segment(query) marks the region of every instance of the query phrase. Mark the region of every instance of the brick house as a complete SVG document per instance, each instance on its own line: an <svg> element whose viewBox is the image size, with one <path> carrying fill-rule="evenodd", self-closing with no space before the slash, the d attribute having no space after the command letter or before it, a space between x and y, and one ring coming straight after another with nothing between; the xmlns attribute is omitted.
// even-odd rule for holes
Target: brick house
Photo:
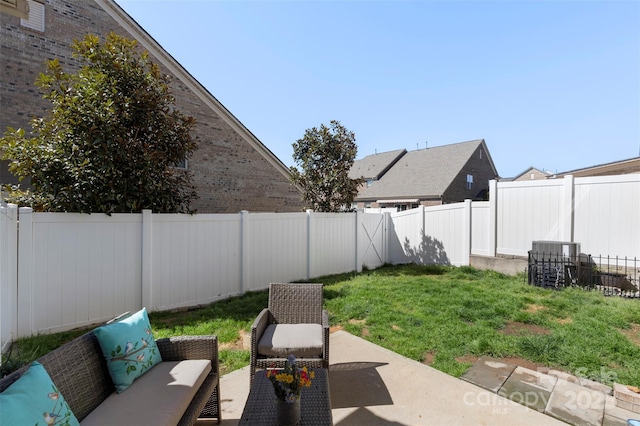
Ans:
<svg viewBox="0 0 640 426"><path fill-rule="evenodd" d="M368 186L364 186L354 200L357 208L372 207L394 207L399 210L411 209L420 205L429 206L463 201L464 199L483 200L488 198L489 181L499 177L484 139L481 139L407 152L403 150L401 154L385 172L375 180L370 181ZM356 175L358 170L366 170L365 164L378 164L376 156L394 157L383 153L370 155L354 163L352 169Z"/></svg>
<svg viewBox="0 0 640 426"><path fill-rule="evenodd" d="M88 33L105 35L112 31L124 37L137 40L140 46L149 52L151 60L161 66L162 70L171 76L177 110L196 119L192 135L199 138L199 148L189 160L186 166L192 171L199 198L190 206L202 213L230 213L242 210L279 212L300 211L303 207L300 190L290 184L288 168L266 147L204 87L112 0L0 0L0 112L0 130L3 134L7 127L31 129L29 122L32 116L44 116L50 107L49 101L44 101L34 83L38 75L45 70L45 61L57 58L66 71L77 69L78 64L72 57L72 39L82 39ZM17 179L8 172L6 161L0 165L0 183L16 183Z"/></svg>

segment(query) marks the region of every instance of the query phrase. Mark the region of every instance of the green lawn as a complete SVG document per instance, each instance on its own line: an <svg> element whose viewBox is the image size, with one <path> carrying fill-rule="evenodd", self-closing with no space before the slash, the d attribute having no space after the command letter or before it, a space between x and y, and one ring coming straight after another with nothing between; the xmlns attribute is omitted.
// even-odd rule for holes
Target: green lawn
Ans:
<svg viewBox="0 0 640 426"><path fill-rule="evenodd" d="M453 376L460 376L475 358L484 355L502 358L514 358L561 369L608 384L615 382L640 386L640 301L620 298L607 298L596 292L589 292L578 289L547 290L524 284L524 276L512 277L489 271L482 271L467 267L426 267L406 265L384 267L359 274L347 274L325 277L313 281L325 283L324 296L332 327L339 328L408 357L428 364ZM261 309L267 305L267 291L262 291L215 303L207 307L186 312L168 313L154 313L150 315L155 337L189 334L217 334L220 342L221 373L225 373L249 364L249 352L242 349L242 338ZM78 334L79 332L42 336L20 340L21 356L33 357L45 352Z"/></svg>

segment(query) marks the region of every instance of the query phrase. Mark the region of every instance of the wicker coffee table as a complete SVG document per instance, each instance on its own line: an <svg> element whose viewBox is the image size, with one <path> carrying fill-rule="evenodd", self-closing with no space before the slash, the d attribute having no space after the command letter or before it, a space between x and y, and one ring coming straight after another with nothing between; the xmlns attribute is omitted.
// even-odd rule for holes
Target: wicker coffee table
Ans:
<svg viewBox="0 0 640 426"><path fill-rule="evenodd" d="M327 369L314 368L315 376L310 387L302 389L301 404L301 418L299 425L303 426L312 425L324 426L333 425ZM276 417L276 399L272 384L267 377L264 370L256 371L256 373L239 425L258 425L273 426L277 424Z"/></svg>

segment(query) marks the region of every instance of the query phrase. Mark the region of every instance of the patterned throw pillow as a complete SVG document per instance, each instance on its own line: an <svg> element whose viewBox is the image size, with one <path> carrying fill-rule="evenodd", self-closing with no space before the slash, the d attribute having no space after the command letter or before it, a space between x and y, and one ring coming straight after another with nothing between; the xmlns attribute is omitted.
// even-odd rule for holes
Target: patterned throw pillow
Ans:
<svg viewBox="0 0 640 426"><path fill-rule="evenodd" d="M29 368L23 375L0 394L0 425L41 425L72 426L79 425L78 420L42 365L34 361Z"/></svg>
<svg viewBox="0 0 640 426"><path fill-rule="evenodd" d="M144 374L151 368L162 360L158 349L152 334L146 307L142 310L118 322L97 328L94 332L99 342L112 379L116 387L116 391L120 393L127 389L136 379Z"/></svg>

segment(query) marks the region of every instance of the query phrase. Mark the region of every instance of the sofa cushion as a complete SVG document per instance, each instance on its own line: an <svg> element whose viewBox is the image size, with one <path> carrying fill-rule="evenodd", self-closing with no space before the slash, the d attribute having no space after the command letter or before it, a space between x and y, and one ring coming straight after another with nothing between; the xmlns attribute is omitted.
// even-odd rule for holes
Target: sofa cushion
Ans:
<svg viewBox="0 0 640 426"><path fill-rule="evenodd" d="M92 425L173 425L178 423L198 390L212 369L210 360L185 360L182 361L161 362L145 375L136 380L134 384L124 393L113 393L81 422L81 426Z"/></svg>
<svg viewBox="0 0 640 426"><path fill-rule="evenodd" d="M147 312L145 308L120 321L97 328L94 332L98 340L110 374L118 392L122 392L130 386L133 381L144 374L155 365L162 361L160 353L153 337Z"/></svg>
<svg viewBox="0 0 640 426"><path fill-rule="evenodd" d="M292 353L297 357L318 357L322 356L323 342L323 330L321 324L271 324L268 325L258 343L258 354L273 357L286 357Z"/></svg>
<svg viewBox="0 0 640 426"><path fill-rule="evenodd" d="M79 425L78 420L42 365L34 361L24 374L0 394L0 425L46 425L50 424Z"/></svg>

